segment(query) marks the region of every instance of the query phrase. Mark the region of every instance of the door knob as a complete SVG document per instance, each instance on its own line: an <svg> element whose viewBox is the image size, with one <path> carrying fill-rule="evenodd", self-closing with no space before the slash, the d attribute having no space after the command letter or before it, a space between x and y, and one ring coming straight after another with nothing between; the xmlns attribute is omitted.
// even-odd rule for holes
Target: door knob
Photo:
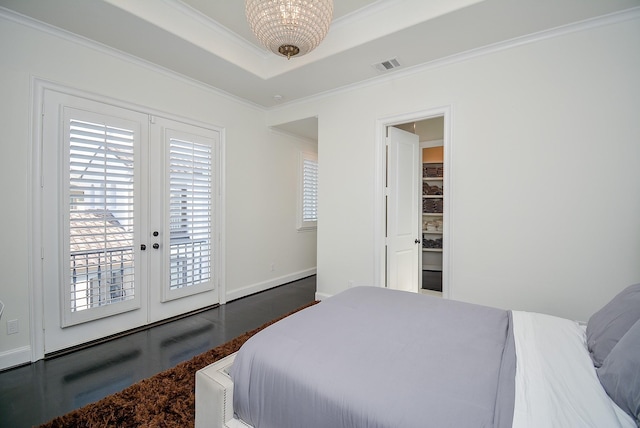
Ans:
<svg viewBox="0 0 640 428"><path fill-rule="evenodd" d="M145 244L141 244L140 247L141 250L144 251L146 250L146 246Z"/></svg>
<svg viewBox="0 0 640 428"><path fill-rule="evenodd" d="M153 234L154 237L156 237L160 234L159 233L158 231L154 231Z"/></svg>
<svg viewBox="0 0 640 428"><path fill-rule="evenodd" d="M416 239L415 238L414 243L419 244L422 242L418 239Z"/></svg>
<svg viewBox="0 0 640 428"><path fill-rule="evenodd" d="M160 245L158 243L154 243L153 246L154 249L158 249Z"/></svg>

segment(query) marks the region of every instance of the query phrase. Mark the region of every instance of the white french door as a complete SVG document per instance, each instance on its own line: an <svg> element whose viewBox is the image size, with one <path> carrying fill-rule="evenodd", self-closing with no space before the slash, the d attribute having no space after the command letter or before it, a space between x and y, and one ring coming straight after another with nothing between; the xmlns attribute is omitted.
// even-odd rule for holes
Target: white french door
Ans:
<svg viewBox="0 0 640 428"><path fill-rule="evenodd" d="M386 248L387 254L386 285L390 288L417 292L419 286L421 266L421 235L419 231L420 224L419 189L420 180L419 171L420 154L418 136L414 134L389 126L387 140L387 227Z"/></svg>
<svg viewBox="0 0 640 428"><path fill-rule="evenodd" d="M218 132L168 119L156 118L133 110L51 90L44 90L41 155L41 212L36 214L41 223L44 354L54 352L217 303L218 298L216 286L217 252L215 232Z"/></svg>

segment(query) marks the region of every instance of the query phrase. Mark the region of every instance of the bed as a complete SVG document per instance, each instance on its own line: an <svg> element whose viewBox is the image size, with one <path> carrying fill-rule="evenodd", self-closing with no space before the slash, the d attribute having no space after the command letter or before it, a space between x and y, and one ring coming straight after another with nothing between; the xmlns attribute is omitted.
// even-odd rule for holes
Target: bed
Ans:
<svg viewBox="0 0 640 428"><path fill-rule="evenodd" d="M196 427L317 428L365 427L370 428L405 427L638 427L640 402L640 288L640 284L627 288L591 317L586 327L572 321L543 314L503 310L377 287L355 287L290 316L261 331L246 342L238 352L199 371L196 375Z"/></svg>

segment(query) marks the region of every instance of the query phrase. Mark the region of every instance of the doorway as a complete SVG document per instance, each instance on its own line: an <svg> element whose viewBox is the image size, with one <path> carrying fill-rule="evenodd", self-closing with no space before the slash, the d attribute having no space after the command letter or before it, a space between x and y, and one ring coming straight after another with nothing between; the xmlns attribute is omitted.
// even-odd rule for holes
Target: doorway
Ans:
<svg viewBox="0 0 640 428"><path fill-rule="evenodd" d="M440 116L397 125L395 127L412 133L418 136L420 161L418 182L419 186L420 235L421 247L418 290L422 293L442 297L442 282L444 223L443 219L444 209L444 116Z"/></svg>
<svg viewBox="0 0 640 428"><path fill-rule="evenodd" d="M380 153L379 166L381 172L379 188L380 215L376 218L379 223L381 236L378 240L377 256L381 266L379 280L382 286L444 297L450 297L450 261L448 256L450 251L450 196L449 128L450 116L449 107L425 112L400 116L379 120L378 148ZM398 156L398 142L412 147L413 156L409 156L409 148L403 149L405 156ZM407 236L399 253L397 244L402 234ZM398 218L405 222L403 234L399 233ZM401 143L398 136L406 136L405 142ZM409 196L409 200L401 201Z"/></svg>

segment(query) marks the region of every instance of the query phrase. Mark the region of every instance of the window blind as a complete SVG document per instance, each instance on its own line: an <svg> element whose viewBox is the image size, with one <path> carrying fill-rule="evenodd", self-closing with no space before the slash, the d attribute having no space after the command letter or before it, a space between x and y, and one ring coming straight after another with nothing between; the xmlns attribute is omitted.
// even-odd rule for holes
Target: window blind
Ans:
<svg viewBox="0 0 640 428"><path fill-rule="evenodd" d="M211 279L212 249L211 245L212 225L212 201L211 197L212 177L212 148L208 145L172 138L169 142L170 246L170 289L173 290L206 282Z"/></svg>
<svg viewBox="0 0 640 428"><path fill-rule="evenodd" d="M133 251L134 205L133 201L134 171L134 131L115 127L102 123L94 123L71 119L69 125L69 199L68 203L69 223L70 288L69 301L72 312L103 306L134 298L134 258Z"/></svg>
<svg viewBox="0 0 640 428"><path fill-rule="evenodd" d="M317 221L317 209L318 205L317 201L318 191L318 163L316 160L305 157L303 160L302 185L302 222L313 222Z"/></svg>

